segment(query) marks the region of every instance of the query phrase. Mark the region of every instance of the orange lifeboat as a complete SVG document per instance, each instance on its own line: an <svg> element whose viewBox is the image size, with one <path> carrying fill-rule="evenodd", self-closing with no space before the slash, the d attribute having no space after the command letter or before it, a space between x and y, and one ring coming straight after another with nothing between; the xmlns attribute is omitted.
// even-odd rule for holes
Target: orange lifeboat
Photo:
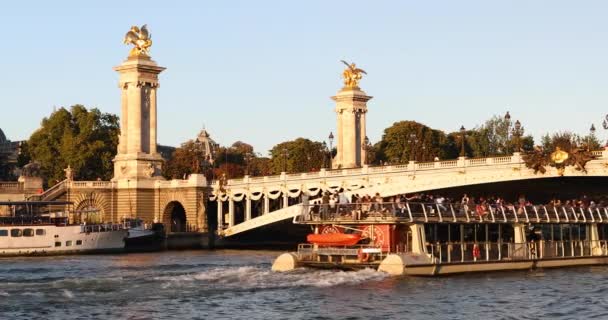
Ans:
<svg viewBox="0 0 608 320"><path fill-rule="evenodd" d="M307 237L307 241L310 243L316 244L320 246L348 246L357 244L361 238L361 234L355 234L333 233L329 233L327 234L309 234Z"/></svg>

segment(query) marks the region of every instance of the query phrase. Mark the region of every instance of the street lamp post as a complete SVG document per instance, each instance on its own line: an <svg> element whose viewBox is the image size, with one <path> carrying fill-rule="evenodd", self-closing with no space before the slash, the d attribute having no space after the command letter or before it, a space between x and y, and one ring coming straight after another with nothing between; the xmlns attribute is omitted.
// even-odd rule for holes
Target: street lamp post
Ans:
<svg viewBox="0 0 608 320"><path fill-rule="evenodd" d="M322 143L323 160L323 168L327 168L327 159L329 158L328 153L329 155L329 150L326 142L324 140Z"/></svg>
<svg viewBox="0 0 608 320"><path fill-rule="evenodd" d="M460 157L465 157L465 135L466 131L464 126L462 125L460 129L461 137L461 144Z"/></svg>
<svg viewBox="0 0 608 320"><path fill-rule="evenodd" d="M594 138L595 133L596 131L596 129L593 123L590 128L590 134L587 140L587 145L588 151L590 151L590 147L591 139Z"/></svg>
<svg viewBox="0 0 608 320"><path fill-rule="evenodd" d="M504 117L504 119L507 124L505 139L505 151L507 155L509 152L509 133L511 129L511 116L509 112L510 111L507 111Z"/></svg>
<svg viewBox="0 0 608 320"><path fill-rule="evenodd" d="M286 148L284 148L282 149L283 161L283 172L287 172L287 162L288 152Z"/></svg>
<svg viewBox="0 0 608 320"><path fill-rule="evenodd" d="M246 175L249 176L250 174L250 163L252 155L250 152L248 152L245 154L246 170Z"/></svg>
<svg viewBox="0 0 608 320"><path fill-rule="evenodd" d="M333 167L333 145L334 137L333 132L330 132L329 137L328 135L329 145L329 163L328 167L331 168Z"/></svg>
<svg viewBox="0 0 608 320"><path fill-rule="evenodd" d="M410 145L410 160L411 162L413 157L413 161L416 161L415 152L414 148L415 150L416 145L419 141L416 134L415 133L411 133L409 136L408 140L407 140Z"/></svg>
<svg viewBox="0 0 608 320"><path fill-rule="evenodd" d="M518 119L515 123L511 133L513 137L515 137L516 150L519 152L521 151L521 136L522 136L524 132L524 128L521 124L519 120Z"/></svg>
<svg viewBox="0 0 608 320"><path fill-rule="evenodd" d="M368 158L368 154L370 143L370 141L368 137L366 135L364 141L362 144L362 149L366 150L365 151L365 157L363 160L363 164L365 165L369 164L367 162Z"/></svg>

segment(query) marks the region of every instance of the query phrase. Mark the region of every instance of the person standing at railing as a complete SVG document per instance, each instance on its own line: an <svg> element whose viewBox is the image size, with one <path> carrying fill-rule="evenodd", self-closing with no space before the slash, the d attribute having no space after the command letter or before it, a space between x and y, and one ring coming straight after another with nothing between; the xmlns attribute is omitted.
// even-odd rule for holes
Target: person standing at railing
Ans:
<svg viewBox="0 0 608 320"><path fill-rule="evenodd" d="M329 204L330 200L330 196L328 191L325 191L321 199L321 217L324 221L325 220L328 218Z"/></svg>

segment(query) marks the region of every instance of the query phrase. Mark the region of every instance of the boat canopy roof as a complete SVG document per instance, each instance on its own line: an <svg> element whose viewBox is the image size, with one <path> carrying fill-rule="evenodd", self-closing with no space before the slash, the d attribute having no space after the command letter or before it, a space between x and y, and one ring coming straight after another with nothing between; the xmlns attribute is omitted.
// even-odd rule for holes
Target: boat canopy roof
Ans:
<svg viewBox="0 0 608 320"><path fill-rule="evenodd" d="M38 206L59 205L71 205L74 203L71 201L0 201L0 206L11 206L15 205L20 206L18 205L27 206Z"/></svg>

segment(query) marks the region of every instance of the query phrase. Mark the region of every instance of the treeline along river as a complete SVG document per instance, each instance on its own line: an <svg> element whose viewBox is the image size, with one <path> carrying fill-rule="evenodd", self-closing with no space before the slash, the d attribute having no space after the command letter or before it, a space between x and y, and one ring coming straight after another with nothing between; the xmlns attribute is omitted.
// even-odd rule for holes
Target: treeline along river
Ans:
<svg viewBox="0 0 608 320"><path fill-rule="evenodd" d="M372 319L595 319L608 319L608 267L592 267L464 275L436 278L390 277L372 270L352 272L302 269L287 273L270 272L271 261L280 253L268 251L176 251L160 253L13 258L0 258L0 319Z"/></svg>

